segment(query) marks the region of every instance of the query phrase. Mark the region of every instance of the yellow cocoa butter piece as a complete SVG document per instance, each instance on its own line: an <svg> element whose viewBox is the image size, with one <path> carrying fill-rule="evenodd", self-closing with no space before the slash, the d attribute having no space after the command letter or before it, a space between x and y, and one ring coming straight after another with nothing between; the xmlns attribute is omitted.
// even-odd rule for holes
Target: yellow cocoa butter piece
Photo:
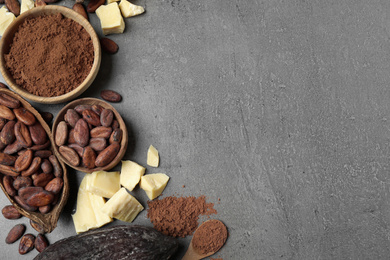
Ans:
<svg viewBox="0 0 390 260"><path fill-rule="evenodd" d="M114 2L106 5L103 5L96 9L95 13L96 13L100 20L102 30L104 35L120 33L124 33L123 32L125 28L125 24L119 8L118 3Z"/></svg>
<svg viewBox="0 0 390 260"><path fill-rule="evenodd" d="M150 200L152 200L157 197L162 193L166 186L168 182L169 178L166 174L161 173L157 173L155 174L151 174L145 175L141 177L140 187L145 191Z"/></svg>
<svg viewBox="0 0 390 260"><path fill-rule="evenodd" d="M35 4L33 0L22 0L21 3L20 14L33 8L34 8Z"/></svg>
<svg viewBox="0 0 390 260"><path fill-rule="evenodd" d="M142 6L138 6L133 4L126 0L121 0L119 7L123 16L123 17L127 18L138 15L144 13L145 10L144 9Z"/></svg>
<svg viewBox="0 0 390 260"><path fill-rule="evenodd" d="M116 171L116 172L97 171L90 174L91 176L88 180L86 187L87 191L96 195L106 198L111 198L120 188L120 172Z"/></svg>
<svg viewBox="0 0 390 260"><path fill-rule="evenodd" d="M4 36L3 35L5 31L12 22L16 19L15 15L7 10L5 6L4 5L1 9L0 7L0 36Z"/></svg>
<svg viewBox="0 0 390 260"><path fill-rule="evenodd" d="M122 161L122 165L120 179L120 184L126 188L130 191L132 191L139 182L141 177L142 176L143 176L145 172L145 168L136 163L129 160L125 161Z"/></svg>
<svg viewBox="0 0 390 260"><path fill-rule="evenodd" d="M147 164L150 166L154 167L158 167L159 165L159 154L157 149L152 145L150 145L150 146L147 153Z"/></svg>

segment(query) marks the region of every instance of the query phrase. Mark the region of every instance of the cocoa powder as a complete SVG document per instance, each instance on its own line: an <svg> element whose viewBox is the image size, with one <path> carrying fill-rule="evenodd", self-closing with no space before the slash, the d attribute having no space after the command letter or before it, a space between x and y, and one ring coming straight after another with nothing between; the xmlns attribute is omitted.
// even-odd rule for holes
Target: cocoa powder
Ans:
<svg viewBox="0 0 390 260"><path fill-rule="evenodd" d="M218 220L209 220L200 226L195 233L193 237L192 242L194 248L198 253L205 254L218 251L222 247L226 241L228 234L226 226L222 222Z"/></svg>
<svg viewBox="0 0 390 260"><path fill-rule="evenodd" d="M94 50L91 38L87 32L81 25L70 19L62 16L60 13L55 15L45 15L26 19L19 27L15 35L11 44L9 52L5 56L6 67L17 84L28 92L35 95L46 97L51 97L63 95L71 91L83 82L91 70L94 58Z"/></svg>
<svg viewBox="0 0 390 260"><path fill-rule="evenodd" d="M179 197L171 196L158 200L148 201L148 211L147 216L151 221L156 229L166 235L177 237L184 237L193 233L198 226L198 220L200 215L207 215L216 214L217 212L213 207L214 203L207 203L205 196L195 197Z"/></svg>

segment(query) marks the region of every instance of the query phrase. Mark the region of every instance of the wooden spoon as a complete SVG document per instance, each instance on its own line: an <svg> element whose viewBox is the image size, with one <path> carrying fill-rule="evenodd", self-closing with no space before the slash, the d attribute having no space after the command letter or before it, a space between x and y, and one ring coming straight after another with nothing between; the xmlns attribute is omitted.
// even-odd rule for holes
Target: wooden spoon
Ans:
<svg viewBox="0 0 390 260"><path fill-rule="evenodd" d="M218 220L212 219L214 220L209 220L200 225L195 232L187 251L182 260L199 260L205 258L214 254L222 248L226 241L227 235L227 229L225 225L219 220ZM199 236L199 231L201 230L202 232L209 231L209 235L208 239L213 238L218 235L221 235L221 238L223 237L224 238L219 240L219 242L218 247L214 247L213 250L205 253L200 252L200 250L196 248L196 245L194 248L194 237L196 240ZM210 229L209 226L212 222L213 226L217 225L221 227L217 229Z"/></svg>

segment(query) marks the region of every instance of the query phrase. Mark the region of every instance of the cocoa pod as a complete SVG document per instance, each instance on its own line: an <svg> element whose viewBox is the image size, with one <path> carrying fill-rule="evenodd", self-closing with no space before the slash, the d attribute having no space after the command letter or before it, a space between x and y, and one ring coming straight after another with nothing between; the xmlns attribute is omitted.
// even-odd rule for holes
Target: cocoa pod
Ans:
<svg viewBox="0 0 390 260"><path fill-rule="evenodd" d="M30 219L30 223L31 227L35 229L37 232L41 233L45 233L44 228L42 227L43 226L34 221Z"/></svg>
<svg viewBox="0 0 390 260"><path fill-rule="evenodd" d="M15 196L14 198L17 203L24 209L28 211L34 212L35 211L39 208L37 207L33 207L27 204L25 200L24 200L19 196Z"/></svg>
<svg viewBox="0 0 390 260"><path fill-rule="evenodd" d="M7 120L3 118L0 118L0 131L1 131L7 122Z"/></svg>
<svg viewBox="0 0 390 260"><path fill-rule="evenodd" d="M43 187L28 186L28 187L21 188L18 192L18 194L21 199L26 201L29 198L35 194L39 193L43 191Z"/></svg>
<svg viewBox="0 0 390 260"><path fill-rule="evenodd" d="M45 186L45 190L50 192L54 194L59 194L62 188L64 183L62 178L54 178Z"/></svg>
<svg viewBox="0 0 390 260"><path fill-rule="evenodd" d="M69 131L68 138L68 144L75 144L76 142L74 138L74 129L72 129Z"/></svg>
<svg viewBox="0 0 390 260"><path fill-rule="evenodd" d="M86 104L82 105L78 105L73 109L81 115L84 110L87 109L92 109L92 105L89 105Z"/></svg>
<svg viewBox="0 0 390 260"><path fill-rule="evenodd" d="M23 171L22 170L21 176L29 176L35 173L39 170L42 160L40 157L34 157L34 158L31 163L29 168L27 170Z"/></svg>
<svg viewBox="0 0 390 260"><path fill-rule="evenodd" d="M10 230L5 240L5 241L7 244L11 244L15 242L20 238L22 237L26 229L25 225L21 224L17 224Z"/></svg>
<svg viewBox="0 0 390 260"><path fill-rule="evenodd" d="M96 156L95 152L91 147L87 146L84 149L82 156L82 160L83 164L86 168L91 169L95 168L95 164Z"/></svg>
<svg viewBox="0 0 390 260"><path fill-rule="evenodd" d="M39 187L45 187L54 177L55 176L51 173L47 174L48 173L40 173L34 178L33 182L34 186Z"/></svg>
<svg viewBox="0 0 390 260"><path fill-rule="evenodd" d="M29 177L19 176L14 180L13 185L13 187L17 190L21 189L22 188L32 186L33 183L31 178Z"/></svg>
<svg viewBox="0 0 390 260"><path fill-rule="evenodd" d="M44 120L47 124L50 124L53 118L53 114L49 112L41 112L41 115ZM35 2L37 3L38 0Z"/></svg>
<svg viewBox="0 0 390 260"><path fill-rule="evenodd" d="M111 126L112 123L114 118L114 114L112 110L110 109L104 109L101 114L100 117L100 121L102 126L108 127Z"/></svg>
<svg viewBox="0 0 390 260"><path fill-rule="evenodd" d="M49 160L52 164L54 172L54 176L56 177L60 177L60 179L63 175L63 171L61 166L57 159L54 155L51 155L49 158Z"/></svg>
<svg viewBox="0 0 390 260"><path fill-rule="evenodd" d="M43 150L49 148L51 144L50 140L47 140L47 142L43 144L39 145L34 145L29 148L34 151Z"/></svg>
<svg viewBox="0 0 390 260"><path fill-rule="evenodd" d="M100 39L101 46L103 51L109 54L114 54L118 52L119 46L112 40L108 38L105 37Z"/></svg>
<svg viewBox="0 0 390 260"><path fill-rule="evenodd" d="M36 123L36 119L34 115L29 111L26 108L23 107L19 108L13 109L13 111L17 119L22 122L26 125L32 125Z"/></svg>
<svg viewBox="0 0 390 260"><path fill-rule="evenodd" d="M96 159L95 164L98 167L102 167L108 165L115 157L118 153L120 149L120 144L116 142L110 145L98 155Z"/></svg>
<svg viewBox="0 0 390 260"><path fill-rule="evenodd" d="M79 156L82 157L83 151L85 149L77 144L69 144L68 147L69 147L76 151Z"/></svg>
<svg viewBox="0 0 390 260"><path fill-rule="evenodd" d="M17 192L13 186L13 183L14 179L10 176L6 175L3 178L3 184L4 188L9 195L12 196L12 197L17 195Z"/></svg>
<svg viewBox="0 0 390 260"><path fill-rule="evenodd" d="M81 15L86 19L89 20L88 17L87 13L84 7L81 3L75 3L72 8L75 11Z"/></svg>
<svg viewBox="0 0 390 260"><path fill-rule="evenodd" d="M35 157L39 157L43 159L49 158L52 154L53 153L49 150L37 150L39 151L35 151L34 154Z"/></svg>
<svg viewBox="0 0 390 260"><path fill-rule="evenodd" d="M53 169L53 167L49 160L48 159L44 159L41 165L41 168L43 172L47 174L52 173Z"/></svg>
<svg viewBox="0 0 390 260"><path fill-rule="evenodd" d="M19 254L23 255L28 253L29 252L34 249L35 240L35 236L31 234L25 234L21 239L20 243L19 244Z"/></svg>
<svg viewBox="0 0 390 260"><path fill-rule="evenodd" d="M0 105L0 117L8 120L13 120L15 119L15 115L12 110L7 107L3 105ZM18 0L14 0L16 1Z"/></svg>
<svg viewBox="0 0 390 260"><path fill-rule="evenodd" d="M7 205L2 209L2 213L5 218L8 219L17 219L21 218L22 215L19 212L13 205Z"/></svg>
<svg viewBox="0 0 390 260"><path fill-rule="evenodd" d="M8 121L4 126L2 130L1 129L0 138L1 142L7 145L11 144L15 139L15 133L14 129L16 122L14 121Z"/></svg>
<svg viewBox="0 0 390 260"><path fill-rule="evenodd" d="M88 145L89 139L89 130L88 125L86 121L82 119L79 119L76 124L74 130L74 138L77 144L78 144L82 147Z"/></svg>
<svg viewBox="0 0 390 260"><path fill-rule="evenodd" d="M70 164L74 166L78 166L80 163L80 158L77 153L76 151L69 147L65 146L62 146L58 148L60 153Z"/></svg>
<svg viewBox="0 0 390 260"><path fill-rule="evenodd" d="M28 149L21 155L16 159L15 164L14 166L16 171L20 172L27 169L30 166L33 159L34 154L32 150Z"/></svg>
<svg viewBox="0 0 390 260"><path fill-rule="evenodd" d="M120 102L122 100L122 96L118 93L112 90L102 90L100 94L103 99L110 102Z"/></svg>
<svg viewBox="0 0 390 260"><path fill-rule="evenodd" d="M32 141L28 128L23 122L19 121L15 124L14 128L15 136L18 142L25 148L32 146Z"/></svg>
<svg viewBox="0 0 390 260"><path fill-rule="evenodd" d="M97 114L100 116L102 111L104 110L104 107L100 106L102 105L95 104L93 105L92 106L92 110Z"/></svg>
<svg viewBox="0 0 390 260"><path fill-rule="evenodd" d="M9 11L13 13L16 17L19 16L20 12L20 3L16 0L6 0L4 1L6 6ZM12 120L11 118L10 120Z"/></svg>
<svg viewBox="0 0 390 260"><path fill-rule="evenodd" d="M35 248L36 248L38 252L42 252L45 248L49 246L49 244L45 236L41 234L38 234L35 240Z"/></svg>
<svg viewBox="0 0 390 260"><path fill-rule="evenodd" d="M10 166L14 165L15 161L16 161L16 157L0 152L0 164Z"/></svg>
<svg viewBox="0 0 390 260"><path fill-rule="evenodd" d="M20 101L4 93L0 93L0 104L6 106L6 107L14 109L15 108L19 108L21 104Z"/></svg>
<svg viewBox="0 0 390 260"><path fill-rule="evenodd" d="M111 144L115 142L121 143L119 142L121 142L123 133L121 129L118 128L114 130L113 131L110 137L109 142Z"/></svg>
<svg viewBox="0 0 390 260"><path fill-rule="evenodd" d="M105 138L91 138L89 144L90 147L94 150L98 152L102 151L106 148L107 144L107 142Z"/></svg>
<svg viewBox="0 0 390 260"><path fill-rule="evenodd" d="M88 13L94 13L96 10L98 8L105 3L105 0L90 0L90 2L88 4L86 9Z"/></svg>
<svg viewBox="0 0 390 260"><path fill-rule="evenodd" d="M96 127L91 130L90 133L91 138L109 138L112 132L112 128L110 127L98 126L100 127Z"/></svg>
<svg viewBox="0 0 390 260"><path fill-rule="evenodd" d="M74 128L78 120L81 118L79 114L73 109L68 109L64 117L65 121L73 128Z"/></svg>
<svg viewBox="0 0 390 260"><path fill-rule="evenodd" d="M68 134L68 126L66 122L65 121L61 121L57 126L55 137L55 142L57 146L61 146L65 144L67 142Z"/></svg>
<svg viewBox="0 0 390 260"><path fill-rule="evenodd" d="M113 120L112 124L112 128L115 129L120 128L119 122L117 120Z"/></svg>
<svg viewBox="0 0 390 260"><path fill-rule="evenodd" d="M38 122L31 126L29 126L29 129L32 141L35 143L33 144L41 145L46 143L48 139L47 133L39 122Z"/></svg>
<svg viewBox="0 0 390 260"><path fill-rule="evenodd" d="M2 173L2 174L14 177L18 176L20 174L14 167L10 166L2 165L0 163L0 173Z"/></svg>
<svg viewBox="0 0 390 260"><path fill-rule="evenodd" d="M93 126L101 126L100 119L99 115L94 112L94 111L89 109L85 109L82 113L83 118L85 121Z"/></svg>
<svg viewBox="0 0 390 260"><path fill-rule="evenodd" d="M50 212L51 208L51 205L45 205L47 206L42 206L38 208L39 212L43 214L48 214L46 213Z"/></svg>
<svg viewBox="0 0 390 260"><path fill-rule="evenodd" d="M39 207L48 205L53 202L54 197L55 196L51 193L45 190L43 191L33 195L26 200L26 203L31 206L34 207Z"/></svg>

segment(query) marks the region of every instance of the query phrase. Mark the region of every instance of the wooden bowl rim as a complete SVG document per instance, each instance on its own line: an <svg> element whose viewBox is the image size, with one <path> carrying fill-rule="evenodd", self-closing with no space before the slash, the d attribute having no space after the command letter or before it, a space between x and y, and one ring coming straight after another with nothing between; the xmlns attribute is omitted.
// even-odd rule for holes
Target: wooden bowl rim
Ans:
<svg viewBox="0 0 390 260"><path fill-rule="evenodd" d="M80 95L87 90L97 76L101 63L101 48L99 38L94 29L87 19L73 10L64 6L49 5L41 7L36 7L25 12L20 15L16 19L6 30L0 40L0 70L5 80L10 87L12 89L21 96L27 99L38 103L49 104L56 104L65 102L73 99ZM9 73L5 66L4 54L9 51L9 44L12 42L13 36L20 25L26 18L49 14L54 14L56 13L60 13L80 24L87 32L90 36L94 47L94 61L90 72L83 82L75 89L63 95L54 97L43 97L32 94L23 89L17 85Z"/></svg>
<svg viewBox="0 0 390 260"><path fill-rule="evenodd" d="M71 102L61 109L55 118L52 125L52 134L51 136L54 150L58 158L66 164L76 170L87 173L91 173L95 171L107 171L115 167L121 160L125 154L127 149L128 141L128 134L126 125L123 119L118 111L110 104L100 99L94 98L81 98ZM74 166L67 161L59 152L58 147L55 142L56 128L60 121L64 121L64 116L67 110L75 107L82 104L87 104L89 105L98 104L105 108L109 108L114 112L115 118L119 123L121 130L122 128L123 133L120 150L112 162L107 165L102 167L98 167L90 169L84 167L78 166Z"/></svg>

